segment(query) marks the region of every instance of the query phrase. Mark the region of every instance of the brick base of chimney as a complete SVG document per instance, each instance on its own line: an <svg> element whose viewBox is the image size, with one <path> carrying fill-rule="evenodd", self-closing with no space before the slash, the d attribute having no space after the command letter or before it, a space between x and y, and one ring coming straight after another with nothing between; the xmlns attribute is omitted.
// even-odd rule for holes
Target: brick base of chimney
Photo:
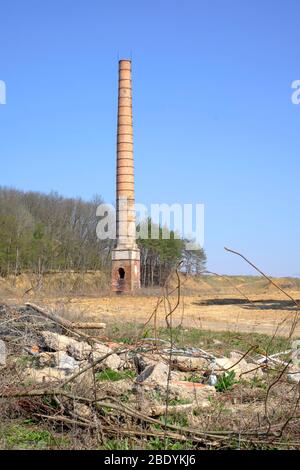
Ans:
<svg viewBox="0 0 300 470"><path fill-rule="evenodd" d="M111 288L113 292L121 293L124 292L131 292L135 290L140 288L140 253L138 249L134 250L123 250L117 248L113 250L112 257L112 271Z"/></svg>

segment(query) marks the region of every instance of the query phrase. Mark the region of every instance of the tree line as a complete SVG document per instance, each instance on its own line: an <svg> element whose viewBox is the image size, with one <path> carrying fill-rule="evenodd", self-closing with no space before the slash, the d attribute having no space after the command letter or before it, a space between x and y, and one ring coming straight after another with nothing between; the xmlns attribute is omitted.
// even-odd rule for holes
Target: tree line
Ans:
<svg viewBox="0 0 300 470"><path fill-rule="evenodd" d="M100 270L106 273L109 279L111 260L111 250L114 244L114 240L99 240L96 233L96 227L99 219L96 215L96 207L103 202L101 196L96 195L89 201L85 201L80 198L66 198L55 192L48 194L0 187L0 275L4 277L12 274L16 276L26 271L34 272L40 275L52 271L64 271L73 270L77 271ZM182 261L182 269L189 273L199 273L205 265L206 257L202 249L190 252L185 248L186 244L184 240L176 238L171 230L168 239L162 239L162 228L159 226L159 239L155 240L147 239L138 239L138 244L141 250L141 283L145 286L162 284L175 265ZM150 218L146 223L151 226Z"/></svg>

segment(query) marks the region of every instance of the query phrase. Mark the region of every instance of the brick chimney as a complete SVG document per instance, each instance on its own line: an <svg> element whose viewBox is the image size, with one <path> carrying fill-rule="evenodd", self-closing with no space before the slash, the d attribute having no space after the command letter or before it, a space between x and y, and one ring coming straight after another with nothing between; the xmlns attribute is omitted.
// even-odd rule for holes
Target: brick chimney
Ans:
<svg viewBox="0 0 300 470"><path fill-rule="evenodd" d="M112 290L116 292L129 292L140 287L140 251L136 244L135 225L134 170L133 145L132 102L131 67L131 60L119 60L118 111L117 138L116 200L116 245L112 252Z"/></svg>

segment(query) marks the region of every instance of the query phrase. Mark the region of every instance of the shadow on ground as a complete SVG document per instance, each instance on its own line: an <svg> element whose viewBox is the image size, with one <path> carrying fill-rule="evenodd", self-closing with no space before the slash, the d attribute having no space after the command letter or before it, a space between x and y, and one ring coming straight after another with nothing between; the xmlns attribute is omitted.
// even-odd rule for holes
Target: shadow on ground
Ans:
<svg viewBox="0 0 300 470"><path fill-rule="evenodd" d="M254 300L250 302L246 299L232 298L222 298L220 299L207 299L199 301L193 302L193 304L201 306L222 305L241 305L243 309L264 310L291 310L296 311L300 306L300 299L295 299L299 304L298 308L292 301L288 300L269 299L261 300Z"/></svg>

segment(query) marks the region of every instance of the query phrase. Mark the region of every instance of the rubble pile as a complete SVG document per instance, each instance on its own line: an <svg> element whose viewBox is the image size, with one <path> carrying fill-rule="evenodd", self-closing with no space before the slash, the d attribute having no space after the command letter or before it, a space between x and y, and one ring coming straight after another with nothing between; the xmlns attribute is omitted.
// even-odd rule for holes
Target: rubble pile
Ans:
<svg viewBox="0 0 300 470"><path fill-rule="evenodd" d="M230 376L234 380L248 382L255 380L262 380L268 372L268 364L276 361L286 365L289 381L299 382L300 374L299 351L296 347L291 356L291 365L275 357L264 357L252 358L234 350L228 357L217 357L199 348L189 348L179 349L165 342L143 339L135 345L128 345L100 341L96 336L83 333L75 328L69 329L46 318L34 309L27 306L13 309L0 306L0 368L3 378L0 388L1 397L16 396L16 386L18 394L53 394L57 397L61 394L66 401L72 396L72 402L61 404L64 414L61 420L79 419L82 424L95 418L100 419L101 413L109 407L111 417L124 414L131 419L138 416L148 419L165 415L167 409L168 415L193 412L210 409L220 390L220 380ZM15 371L17 379L11 380Z"/></svg>

